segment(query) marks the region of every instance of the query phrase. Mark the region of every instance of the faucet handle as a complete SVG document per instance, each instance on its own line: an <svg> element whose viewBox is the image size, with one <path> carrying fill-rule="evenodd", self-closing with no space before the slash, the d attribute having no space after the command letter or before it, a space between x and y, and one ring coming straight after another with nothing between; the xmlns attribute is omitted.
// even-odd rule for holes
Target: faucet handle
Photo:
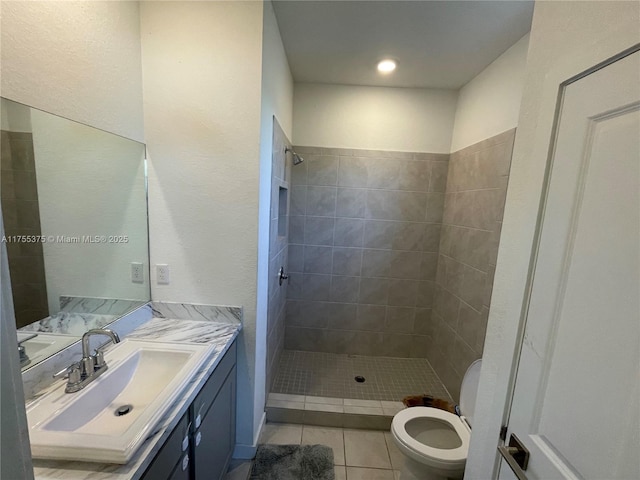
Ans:
<svg viewBox="0 0 640 480"><path fill-rule="evenodd" d="M94 368L97 369L104 367L106 363L104 359L104 351L101 349L96 349L96 353L93 357L94 363Z"/></svg>
<svg viewBox="0 0 640 480"><path fill-rule="evenodd" d="M80 363L76 362L66 367L62 370L54 374L53 377L54 379L63 378L68 378L68 383L78 383L81 379Z"/></svg>

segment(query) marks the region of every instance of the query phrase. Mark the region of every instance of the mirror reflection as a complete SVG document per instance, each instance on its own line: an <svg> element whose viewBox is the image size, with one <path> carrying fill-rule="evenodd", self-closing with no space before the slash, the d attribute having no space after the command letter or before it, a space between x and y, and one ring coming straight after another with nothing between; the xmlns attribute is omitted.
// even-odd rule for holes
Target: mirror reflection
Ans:
<svg viewBox="0 0 640 480"><path fill-rule="evenodd" d="M23 368L34 364L74 342L88 329L102 327L150 299L145 160L145 148L143 144L2 98L0 194L5 232L2 240L6 246L11 279L11 286Z"/></svg>

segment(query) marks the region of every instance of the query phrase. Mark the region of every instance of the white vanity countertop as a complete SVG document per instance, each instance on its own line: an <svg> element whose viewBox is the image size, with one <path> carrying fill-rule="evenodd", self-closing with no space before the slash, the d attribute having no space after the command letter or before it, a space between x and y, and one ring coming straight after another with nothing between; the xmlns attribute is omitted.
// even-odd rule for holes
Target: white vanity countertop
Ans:
<svg viewBox="0 0 640 480"><path fill-rule="evenodd" d="M154 318L129 334L126 338L133 338L171 342L205 343L215 345L214 352L192 379L179 400L175 402L158 424L155 429L128 464L122 465L69 461L33 460L35 480L136 480L140 478L186 411L241 329L241 324L220 323L208 321L180 320L164 318Z"/></svg>

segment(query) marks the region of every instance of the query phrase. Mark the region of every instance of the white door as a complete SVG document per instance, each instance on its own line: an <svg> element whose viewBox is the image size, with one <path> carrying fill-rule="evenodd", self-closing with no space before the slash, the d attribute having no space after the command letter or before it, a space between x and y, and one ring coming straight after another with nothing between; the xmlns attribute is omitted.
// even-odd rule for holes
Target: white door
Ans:
<svg viewBox="0 0 640 480"><path fill-rule="evenodd" d="M640 52L635 52L564 87L549 173L548 188L543 210L526 317L526 324L507 433L507 442L514 433L531 453L526 471L519 472L502 460L499 478L549 479L624 480L640 479L640 93Z"/></svg>

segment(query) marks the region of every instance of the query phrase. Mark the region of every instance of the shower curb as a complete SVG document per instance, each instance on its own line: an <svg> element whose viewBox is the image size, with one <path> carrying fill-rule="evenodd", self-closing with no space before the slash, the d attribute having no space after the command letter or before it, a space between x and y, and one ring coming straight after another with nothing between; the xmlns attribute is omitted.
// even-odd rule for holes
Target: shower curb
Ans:
<svg viewBox="0 0 640 480"><path fill-rule="evenodd" d="M364 400L306 396L271 393L268 398L266 409L267 422L300 424L332 427L378 430L389 431L394 415L405 407L401 402L391 402L372 400Z"/></svg>

